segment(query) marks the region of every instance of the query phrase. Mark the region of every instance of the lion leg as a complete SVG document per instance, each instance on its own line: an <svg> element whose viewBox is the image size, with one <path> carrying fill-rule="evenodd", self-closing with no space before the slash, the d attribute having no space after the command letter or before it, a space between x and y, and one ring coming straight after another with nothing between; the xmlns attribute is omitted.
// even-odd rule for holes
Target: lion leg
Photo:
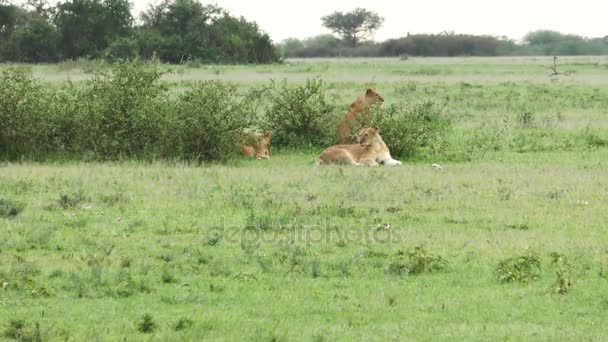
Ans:
<svg viewBox="0 0 608 342"><path fill-rule="evenodd" d="M396 160L391 157L390 153L387 153L377 158L378 162L384 165L389 166L397 166L402 164L400 161Z"/></svg>
<svg viewBox="0 0 608 342"><path fill-rule="evenodd" d="M365 158L360 160L359 159L359 163L362 165L371 166L379 166L379 164L374 160L370 158Z"/></svg>
<svg viewBox="0 0 608 342"><path fill-rule="evenodd" d="M244 156L248 157L252 157L252 158L256 157L256 152L254 147L248 145L242 144L241 147L241 151Z"/></svg>
<svg viewBox="0 0 608 342"><path fill-rule="evenodd" d="M402 165L402 163L400 161L392 159L388 159L383 161L383 164L387 166L395 166Z"/></svg>
<svg viewBox="0 0 608 342"><path fill-rule="evenodd" d="M358 166L362 164L356 162L353 158L350 153L345 150L341 149L328 149L323 152L319 157L317 161L317 165L328 164L339 164L354 165Z"/></svg>

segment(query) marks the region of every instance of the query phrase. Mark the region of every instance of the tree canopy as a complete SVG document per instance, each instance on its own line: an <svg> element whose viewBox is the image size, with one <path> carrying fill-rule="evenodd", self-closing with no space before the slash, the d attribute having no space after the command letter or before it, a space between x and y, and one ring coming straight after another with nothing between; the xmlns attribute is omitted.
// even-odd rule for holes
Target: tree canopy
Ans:
<svg viewBox="0 0 608 342"><path fill-rule="evenodd" d="M63 0L54 6L49 5L48 0L30 0L22 7L10 4L7 0L0 0L0 61L31 62L50 62L67 59L86 58L105 58L109 59L142 57L149 58L155 55L165 62L177 63L190 60L215 63L272 63L278 60L278 51L268 35L261 31L257 24L242 18L234 17L218 6L202 4L199 0L165 0L143 12L141 24L136 23L131 13L132 3L128 0Z"/></svg>
<svg viewBox="0 0 608 342"><path fill-rule="evenodd" d="M384 21L384 18L373 12L363 8L357 8L349 12L335 12L329 15L322 17L323 26L329 29L333 32L339 35L348 43L352 46L356 46L363 40L371 36L376 30L380 28Z"/></svg>

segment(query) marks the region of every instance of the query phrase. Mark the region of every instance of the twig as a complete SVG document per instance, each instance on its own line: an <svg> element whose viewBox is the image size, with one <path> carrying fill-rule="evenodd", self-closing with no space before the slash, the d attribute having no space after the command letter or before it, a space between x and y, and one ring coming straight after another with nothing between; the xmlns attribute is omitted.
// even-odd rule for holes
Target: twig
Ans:
<svg viewBox="0 0 608 342"><path fill-rule="evenodd" d="M554 55L553 60L553 66L548 67L544 67L553 71L549 76L549 77L561 75L569 75L569 73L565 72L566 73L557 71L558 66L557 65L557 61L558 57Z"/></svg>

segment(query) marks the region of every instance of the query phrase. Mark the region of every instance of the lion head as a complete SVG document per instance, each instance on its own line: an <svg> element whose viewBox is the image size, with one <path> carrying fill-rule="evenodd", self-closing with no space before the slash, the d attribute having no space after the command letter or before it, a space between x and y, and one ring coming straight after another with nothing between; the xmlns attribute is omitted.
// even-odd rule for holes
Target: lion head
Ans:
<svg viewBox="0 0 608 342"><path fill-rule="evenodd" d="M357 143L363 147L367 146L371 146L377 144L377 143L382 141L382 140L379 134L379 130L375 128L365 128L360 131L360 132L357 139Z"/></svg>
<svg viewBox="0 0 608 342"><path fill-rule="evenodd" d="M381 104L384 102L384 98L378 93L369 87L366 91L365 96L365 101L368 105L375 104Z"/></svg>
<svg viewBox="0 0 608 342"><path fill-rule="evenodd" d="M370 106L375 105L380 105L384 102L384 98L377 92L370 88L368 88L365 93L361 95L351 104L349 109L350 113L355 114L363 110L367 110Z"/></svg>
<svg viewBox="0 0 608 342"><path fill-rule="evenodd" d="M271 140L272 132L270 131L265 131L263 137L257 142L256 151L256 155L260 158L270 158L270 154Z"/></svg>

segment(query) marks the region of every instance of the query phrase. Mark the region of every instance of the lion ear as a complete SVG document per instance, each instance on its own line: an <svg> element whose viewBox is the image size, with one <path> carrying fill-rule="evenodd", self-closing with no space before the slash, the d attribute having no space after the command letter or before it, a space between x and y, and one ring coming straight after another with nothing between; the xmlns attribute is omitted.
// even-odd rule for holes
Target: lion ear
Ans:
<svg viewBox="0 0 608 342"><path fill-rule="evenodd" d="M371 128L377 133L381 132L380 131L379 128L373 127L375 128Z"/></svg>
<svg viewBox="0 0 608 342"><path fill-rule="evenodd" d="M265 132L264 137L266 138L270 138L272 136L272 132L268 130L266 131Z"/></svg>
<svg viewBox="0 0 608 342"><path fill-rule="evenodd" d="M373 93L374 91L370 88L369 87L366 91L366 94L369 95Z"/></svg>

